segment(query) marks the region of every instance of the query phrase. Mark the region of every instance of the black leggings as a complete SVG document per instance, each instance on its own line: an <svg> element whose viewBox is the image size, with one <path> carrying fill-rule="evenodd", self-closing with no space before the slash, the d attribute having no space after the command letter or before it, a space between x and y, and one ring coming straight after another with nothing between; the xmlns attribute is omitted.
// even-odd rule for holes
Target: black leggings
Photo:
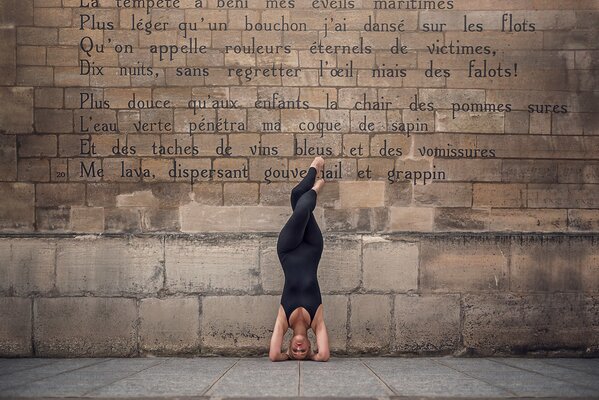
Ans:
<svg viewBox="0 0 599 400"><path fill-rule="evenodd" d="M281 300L288 320L292 312L298 307L304 307L309 312L312 322L318 306L322 303L320 290L317 278L317 271L323 248L323 237L312 211L316 208L317 192L311 189L314 185L316 174L316 168L310 167L304 179L294 187L291 193L291 205L293 213L280 232L277 243L277 251L285 276L285 283Z"/></svg>

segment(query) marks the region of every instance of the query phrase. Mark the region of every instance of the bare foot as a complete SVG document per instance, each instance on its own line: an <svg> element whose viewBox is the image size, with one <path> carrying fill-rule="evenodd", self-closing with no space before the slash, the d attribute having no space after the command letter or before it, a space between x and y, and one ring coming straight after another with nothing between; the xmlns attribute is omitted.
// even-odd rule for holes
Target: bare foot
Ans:
<svg viewBox="0 0 599 400"><path fill-rule="evenodd" d="M315 167L317 171L317 176L320 175L321 171L323 170L325 161L324 160L322 157L318 156L319 157L315 157L315 158L310 166L313 167Z"/></svg>
<svg viewBox="0 0 599 400"><path fill-rule="evenodd" d="M324 185L325 184L325 180L323 179L317 179L312 189L314 189L317 193L318 194Z"/></svg>

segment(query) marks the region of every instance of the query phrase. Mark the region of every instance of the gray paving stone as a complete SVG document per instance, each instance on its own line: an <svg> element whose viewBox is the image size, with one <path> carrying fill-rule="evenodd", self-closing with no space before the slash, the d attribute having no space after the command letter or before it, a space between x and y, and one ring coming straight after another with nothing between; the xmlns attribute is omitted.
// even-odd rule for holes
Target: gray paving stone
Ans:
<svg viewBox="0 0 599 400"><path fill-rule="evenodd" d="M597 391L534 373L521 370L512 372L507 372L487 371L485 370L468 372L474 377L494 385L508 390L516 395L521 396L547 397L554 396L572 397L585 396L594 396L599 395Z"/></svg>
<svg viewBox="0 0 599 400"><path fill-rule="evenodd" d="M362 363L354 359L346 359L334 358L325 363L306 361L300 362L300 396L325 396L346 397L363 396L361 397L374 396L388 396L394 393Z"/></svg>
<svg viewBox="0 0 599 400"><path fill-rule="evenodd" d="M585 359L561 358L559 359L543 359L544 362L549 364L561 366L562 367L589 373L596 375L599 375L599 359Z"/></svg>
<svg viewBox="0 0 599 400"><path fill-rule="evenodd" d="M284 396L297 396L299 391L299 361L294 361L272 362L266 357L262 358L250 359L242 359L231 368L206 394L210 396L243 397Z"/></svg>
<svg viewBox="0 0 599 400"><path fill-rule="evenodd" d="M191 358L162 357L142 358L79 358L67 359L45 358L0 359L0 398L41 400L50 398L87 399L177 399L214 400L240 398L261 398L265 397L315 399L400 399L404 400L445 399L536 399L599 399L597 372L599 359L521 358L474 358L430 357L412 358L394 357L332 358L326 363L303 361L270 362L267 358L203 357Z"/></svg>
<svg viewBox="0 0 599 400"><path fill-rule="evenodd" d="M530 371L549 377L592 389L597 390L599 396L599 378L593 374L548 363L540 359L506 358L505 358L497 361L523 369Z"/></svg>
<svg viewBox="0 0 599 400"><path fill-rule="evenodd" d="M237 358L195 358L193 359L170 359L164 360L158 365L151 367L119 381L88 393L88 395L101 397L112 396L116 397L185 396L200 396L239 359Z"/></svg>
<svg viewBox="0 0 599 400"><path fill-rule="evenodd" d="M19 371L9 374L0 376L0 397L4 392L4 390L10 388L43 379L98 363L106 362L106 359L95 359L89 358L87 359L69 359L57 360L56 362L26 370Z"/></svg>
<svg viewBox="0 0 599 400"><path fill-rule="evenodd" d="M121 379L131 374L131 372L116 371L112 372L85 372L82 370L75 371L57 375L40 380L15 387L2 392L2 395L8 396L31 397L44 396L51 392L53 396L62 397L83 396L88 392L99 387L110 384L116 380Z"/></svg>
<svg viewBox="0 0 599 400"><path fill-rule="evenodd" d="M41 367L42 366L49 365L57 360L42 359L36 358L22 358L20 359L0 359L0 375L4 375L24 370Z"/></svg>
<svg viewBox="0 0 599 400"><path fill-rule="evenodd" d="M408 396L464 396L469 397L510 396L510 392L471 377L447 366L439 364L430 358L412 359L372 358L365 361L382 380L391 387L397 395Z"/></svg>

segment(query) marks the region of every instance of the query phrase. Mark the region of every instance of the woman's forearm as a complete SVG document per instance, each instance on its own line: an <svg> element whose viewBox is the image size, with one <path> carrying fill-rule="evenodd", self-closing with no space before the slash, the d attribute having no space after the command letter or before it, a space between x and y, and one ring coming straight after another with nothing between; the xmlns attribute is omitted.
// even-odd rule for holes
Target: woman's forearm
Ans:
<svg viewBox="0 0 599 400"><path fill-rule="evenodd" d="M288 354L286 353L279 353L276 357L274 361L284 361L289 359L290 358Z"/></svg>

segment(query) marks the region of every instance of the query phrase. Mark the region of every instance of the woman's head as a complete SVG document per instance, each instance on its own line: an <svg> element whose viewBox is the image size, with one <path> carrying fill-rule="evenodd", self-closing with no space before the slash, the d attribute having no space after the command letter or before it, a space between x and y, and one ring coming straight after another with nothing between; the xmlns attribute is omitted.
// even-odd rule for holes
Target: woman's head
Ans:
<svg viewBox="0 0 599 400"><path fill-rule="evenodd" d="M311 351L311 344L307 336L302 334L294 334L290 341L288 353L291 358L298 359L303 359L307 358Z"/></svg>

